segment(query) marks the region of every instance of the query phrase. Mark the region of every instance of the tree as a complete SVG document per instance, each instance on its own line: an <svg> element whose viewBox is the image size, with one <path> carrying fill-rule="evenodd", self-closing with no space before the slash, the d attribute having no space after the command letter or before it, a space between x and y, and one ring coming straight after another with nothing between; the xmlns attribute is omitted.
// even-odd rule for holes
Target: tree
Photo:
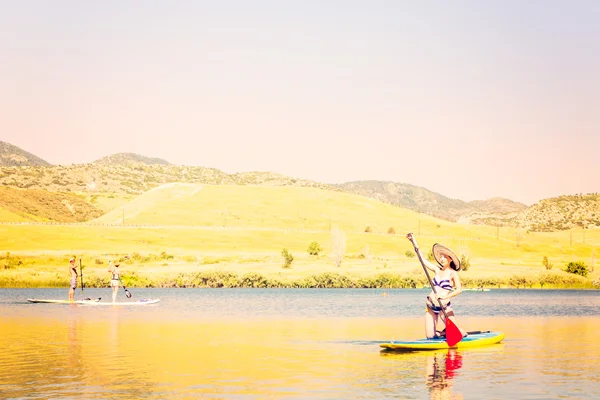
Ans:
<svg viewBox="0 0 600 400"><path fill-rule="evenodd" d="M461 268L463 271L467 271L470 267L470 258L463 254L462 256L461 254L460 265L461 263Z"/></svg>
<svg viewBox="0 0 600 400"><path fill-rule="evenodd" d="M516 246L519 247L521 247L520 246L522 239L523 236L521 230L519 229L517 229L516 234Z"/></svg>
<svg viewBox="0 0 600 400"><path fill-rule="evenodd" d="M552 269L553 265L554 264L550 263L547 257L548 256L544 256L542 262L543 266L548 270Z"/></svg>
<svg viewBox="0 0 600 400"><path fill-rule="evenodd" d="M286 249L288 248L283 248L281 254L284 259L284 263L282 267L288 269L286 268L291 268L291 265L294 259L293 255Z"/></svg>
<svg viewBox="0 0 600 400"><path fill-rule="evenodd" d="M309 255L313 255L318 256L321 251L323 250L317 241L313 241L309 246L307 250L307 253L308 251Z"/></svg>
<svg viewBox="0 0 600 400"><path fill-rule="evenodd" d="M346 248L346 235L344 231L340 229L336 226L334 226L331 231L332 247L332 256L336 267L340 266L345 254Z"/></svg>

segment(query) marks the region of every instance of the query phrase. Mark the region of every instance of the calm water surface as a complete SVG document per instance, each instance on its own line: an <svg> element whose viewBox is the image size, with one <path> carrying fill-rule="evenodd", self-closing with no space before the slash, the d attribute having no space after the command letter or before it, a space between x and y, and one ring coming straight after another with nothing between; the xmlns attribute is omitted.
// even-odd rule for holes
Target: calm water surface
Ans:
<svg viewBox="0 0 600 400"><path fill-rule="evenodd" d="M459 316L458 325L468 330L490 330L506 332L503 344L473 349L403 354L380 352L378 343L423 337L424 290L162 289L131 289L133 299L160 298L161 303L140 307L107 307L42 304L28 304L26 298L66 298L67 289L0 289L0 399L30 399L154 399L177 398L234 399L548 399L600 399L600 291L555 291L493 290L489 292L465 292L453 302ZM110 289L86 289L85 296L110 298Z"/></svg>

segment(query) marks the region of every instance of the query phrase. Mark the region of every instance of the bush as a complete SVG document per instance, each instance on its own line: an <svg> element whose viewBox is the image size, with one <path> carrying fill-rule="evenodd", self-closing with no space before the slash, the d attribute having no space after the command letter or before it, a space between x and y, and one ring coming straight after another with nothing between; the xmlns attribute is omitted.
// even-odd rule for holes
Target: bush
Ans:
<svg viewBox="0 0 600 400"><path fill-rule="evenodd" d="M372 228L369 226L367 226L364 231L366 233L370 233L372 232Z"/></svg>
<svg viewBox="0 0 600 400"><path fill-rule="evenodd" d="M309 246L307 250L308 254L318 256L321 251L323 250L317 241L313 241Z"/></svg>
<svg viewBox="0 0 600 400"><path fill-rule="evenodd" d="M530 288L534 285L534 281L528 277L515 275L510 278L508 282L511 287L521 288L520 287L526 288L528 287Z"/></svg>
<svg viewBox="0 0 600 400"><path fill-rule="evenodd" d="M409 258L414 258L416 256L414 252L410 250L407 250L405 253L405 255Z"/></svg>
<svg viewBox="0 0 600 400"><path fill-rule="evenodd" d="M389 227L387 231L388 234L395 234L396 232L394 227Z"/></svg>
<svg viewBox="0 0 600 400"><path fill-rule="evenodd" d="M462 255L461 256L460 262L461 266L461 270L466 271L470 268L470 258L464 255L464 254Z"/></svg>
<svg viewBox="0 0 600 400"><path fill-rule="evenodd" d="M285 248L283 248L281 254L284 259L284 263L282 267L288 269L286 268L291 268L291 265L294 259L293 255Z"/></svg>
<svg viewBox="0 0 600 400"><path fill-rule="evenodd" d="M18 266L22 265L24 263L23 262L19 257L11 256L10 252L6 252L5 256L0 256L1 263L0 265L2 265L4 269L14 269Z"/></svg>
<svg viewBox="0 0 600 400"><path fill-rule="evenodd" d="M587 266L584 262L580 261L575 261L577 262L569 262L567 265L566 272L578 275L585 277L587 277L589 271L588 270Z"/></svg>
<svg viewBox="0 0 600 400"><path fill-rule="evenodd" d="M548 270L552 269L553 265L554 264L550 263L547 256L544 256L542 261L542 265Z"/></svg>

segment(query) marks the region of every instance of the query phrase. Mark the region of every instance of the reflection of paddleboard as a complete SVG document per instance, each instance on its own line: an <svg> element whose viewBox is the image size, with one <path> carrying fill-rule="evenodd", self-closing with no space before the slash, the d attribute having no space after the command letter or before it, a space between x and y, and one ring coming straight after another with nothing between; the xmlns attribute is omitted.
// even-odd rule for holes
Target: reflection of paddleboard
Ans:
<svg viewBox="0 0 600 400"><path fill-rule="evenodd" d="M32 303L42 303L65 304L92 305L97 306L101 305L105 306L116 305L141 305L154 304L159 302L159 299L145 299L137 301L121 302L99 302L100 298L93 300L80 300L74 301L64 300L42 299L26 299Z"/></svg>
<svg viewBox="0 0 600 400"><path fill-rule="evenodd" d="M405 351L431 350L448 349L449 347L444 338L436 338L434 339L423 339L411 341L396 341L389 343L384 343L379 346L386 350ZM463 348L484 346L498 343L504 339L504 333L500 332L487 332L471 334L464 338L456 345L451 348Z"/></svg>
<svg viewBox="0 0 600 400"><path fill-rule="evenodd" d="M96 299L86 300L78 300L72 301L68 300L48 299L33 299L29 298L31 299L27 299L29 302L34 303L45 303L66 304L94 304L100 301L100 298Z"/></svg>

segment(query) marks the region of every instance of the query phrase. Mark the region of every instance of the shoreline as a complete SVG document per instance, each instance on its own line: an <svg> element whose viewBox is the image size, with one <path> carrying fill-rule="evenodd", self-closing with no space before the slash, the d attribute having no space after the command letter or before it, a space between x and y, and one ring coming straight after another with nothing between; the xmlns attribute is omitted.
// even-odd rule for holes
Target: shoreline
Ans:
<svg viewBox="0 0 600 400"><path fill-rule="evenodd" d="M294 279L287 279L266 276L255 272L238 273L226 270L191 273L168 274L158 277L132 272L122 274L122 282L128 288L281 288L314 289L403 289L431 290L423 285L428 281L424 276L386 272L365 276L355 276L333 272L326 272ZM483 281L478 279L462 278L464 292L487 292L501 289L562 290L600 290L592 280L571 274L557 273L544 275L535 279L528 276L512 276L507 279L497 278L487 278ZM68 289L68 280L57 272L43 275L34 271L13 276L0 275L0 288L6 289L15 288L61 288ZM86 274L84 269L84 288L110 288L110 281L108 276L99 277L94 273ZM82 287L78 279L78 290Z"/></svg>

